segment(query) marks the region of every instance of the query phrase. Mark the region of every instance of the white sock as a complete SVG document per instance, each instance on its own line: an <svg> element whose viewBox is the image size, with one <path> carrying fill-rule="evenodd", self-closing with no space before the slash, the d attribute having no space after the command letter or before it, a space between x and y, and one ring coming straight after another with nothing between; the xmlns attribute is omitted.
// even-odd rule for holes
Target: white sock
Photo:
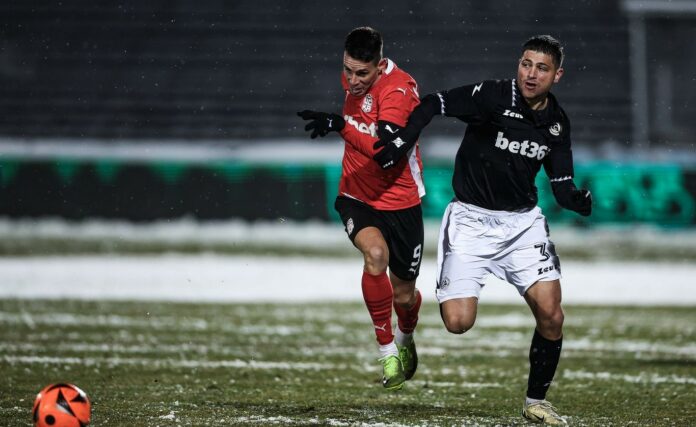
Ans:
<svg viewBox="0 0 696 427"><path fill-rule="evenodd" d="M413 341L413 333L407 334L401 331L399 327L397 326L395 334L395 340L399 345L404 346L411 344Z"/></svg>
<svg viewBox="0 0 696 427"><path fill-rule="evenodd" d="M379 345L380 359L390 355L393 355L398 356L398 350L393 340L392 342L386 345Z"/></svg>
<svg viewBox="0 0 696 427"><path fill-rule="evenodd" d="M525 406L529 406L531 404L537 403L543 401L543 400L538 399L534 399L527 397L526 396L525 402Z"/></svg>

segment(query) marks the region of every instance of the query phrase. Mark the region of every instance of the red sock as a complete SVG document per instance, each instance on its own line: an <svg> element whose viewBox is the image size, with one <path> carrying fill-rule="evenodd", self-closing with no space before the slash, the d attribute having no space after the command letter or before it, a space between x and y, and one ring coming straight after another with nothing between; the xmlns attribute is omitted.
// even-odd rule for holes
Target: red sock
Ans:
<svg viewBox="0 0 696 427"><path fill-rule="evenodd" d="M394 303L394 308L398 318L398 324L399 328L403 333L408 334L413 333L418 321L418 315L422 300L420 292L416 289L416 302L410 309L406 309Z"/></svg>
<svg viewBox="0 0 696 427"><path fill-rule="evenodd" d="M378 275L372 275L363 271L362 280L362 288L364 300L373 322L378 343L381 345L387 345L393 341L391 318L393 298L393 289L390 281L386 273L382 273Z"/></svg>

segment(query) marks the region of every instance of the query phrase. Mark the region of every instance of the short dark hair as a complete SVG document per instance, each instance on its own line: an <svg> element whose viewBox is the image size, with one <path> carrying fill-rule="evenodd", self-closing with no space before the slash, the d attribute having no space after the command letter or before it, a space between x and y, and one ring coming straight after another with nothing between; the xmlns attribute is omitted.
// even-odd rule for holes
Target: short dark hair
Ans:
<svg viewBox="0 0 696 427"><path fill-rule="evenodd" d="M550 35L537 35L528 39L523 46L523 51L530 50L547 54L552 56L555 67L560 68L563 62L564 56L563 48L559 40Z"/></svg>
<svg viewBox="0 0 696 427"><path fill-rule="evenodd" d="M347 54L353 58L363 62L371 62L378 63L382 56L382 52L383 42L381 34L376 30L370 27L359 27L352 30L346 37L344 46Z"/></svg>

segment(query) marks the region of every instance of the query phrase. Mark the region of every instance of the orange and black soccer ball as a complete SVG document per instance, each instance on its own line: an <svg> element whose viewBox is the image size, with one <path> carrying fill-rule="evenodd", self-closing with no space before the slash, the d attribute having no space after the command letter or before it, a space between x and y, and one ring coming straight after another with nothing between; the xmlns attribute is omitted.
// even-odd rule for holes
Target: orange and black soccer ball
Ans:
<svg viewBox="0 0 696 427"><path fill-rule="evenodd" d="M71 384L63 383L58 383L49 385L40 391L35 400L33 407L33 419L35 427L83 427L88 425L90 421L91 411L91 405L86 393L76 386Z"/></svg>

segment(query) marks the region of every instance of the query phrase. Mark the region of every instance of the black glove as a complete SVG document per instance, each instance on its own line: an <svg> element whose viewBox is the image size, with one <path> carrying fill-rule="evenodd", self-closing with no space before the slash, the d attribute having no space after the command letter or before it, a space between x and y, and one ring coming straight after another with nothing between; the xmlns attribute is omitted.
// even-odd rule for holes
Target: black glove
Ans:
<svg viewBox="0 0 696 427"><path fill-rule="evenodd" d="M413 147L418 139L419 133L411 129L408 126L376 142L372 147L376 150L383 147L380 151L376 152L373 158L383 169L391 168L396 165L399 160Z"/></svg>
<svg viewBox="0 0 696 427"><path fill-rule="evenodd" d="M588 216L591 214L592 206L592 197L590 191L585 189L577 189L572 181L573 180L554 181L551 186L555 197L560 206L562 207L576 212L583 216Z"/></svg>
<svg viewBox="0 0 696 427"><path fill-rule="evenodd" d="M590 216L592 209L592 196L590 191L586 189L579 189L572 193L570 199L573 206L569 209L573 210L583 216Z"/></svg>
<svg viewBox="0 0 696 427"><path fill-rule="evenodd" d="M340 116L336 114L320 112L308 110L304 110L296 114L305 120L313 120L304 127L306 131L312 130L311 136L312 140L318 136L325 137L329 132L334 131L340 132L345 127L345 120Z"/></svg>

